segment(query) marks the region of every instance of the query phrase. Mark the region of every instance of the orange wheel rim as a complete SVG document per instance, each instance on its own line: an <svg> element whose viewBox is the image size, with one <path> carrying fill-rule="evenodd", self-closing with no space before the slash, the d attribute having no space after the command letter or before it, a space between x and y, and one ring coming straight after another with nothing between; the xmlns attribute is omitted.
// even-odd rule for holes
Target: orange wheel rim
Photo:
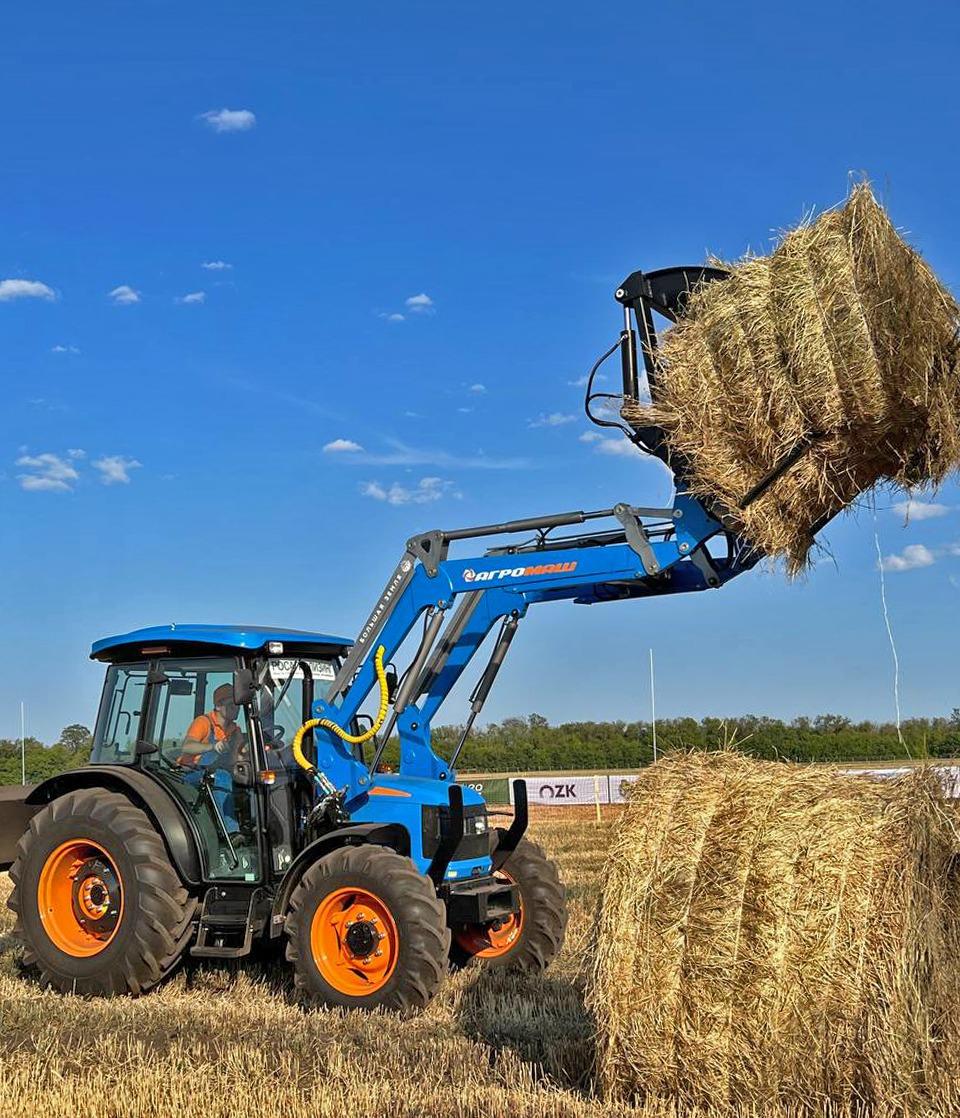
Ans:
<svg viewBox="0 0 960 1118"><path fill-rule="evenodd" d="M120 878L112 859L100 845L86 839L74 839L61 844L47 858L41 870L38 885L38 908L41 921L50 940L59 950L73 957L91 957L103 951L113 939L120 925L123 909L123 893Z"/></svg>
<svg viewBox="0 0 960 1118"><path fill-rule="evenodd" d="M469 954L478 958L494 958L505 955L516 945L522 932L524 921L524 908L522 898L520 896L519 911L501 920L488 924L466 925L455 931L455 937L460 947ZM510 884L516 884L513 878L503 870L496 875L497 879Z"/></svg>
<svg viewBox="0 0 960 1118"><path fill-rule="evenodd" d="M314 960L321 974L330 986L342 994L359 997L377 992L388 982L396 967L399 950L399 937L395 922L388 906L373 892L362 888L346 887L336 890L325 897L318 906L311 924L311 947Z"/></svg>

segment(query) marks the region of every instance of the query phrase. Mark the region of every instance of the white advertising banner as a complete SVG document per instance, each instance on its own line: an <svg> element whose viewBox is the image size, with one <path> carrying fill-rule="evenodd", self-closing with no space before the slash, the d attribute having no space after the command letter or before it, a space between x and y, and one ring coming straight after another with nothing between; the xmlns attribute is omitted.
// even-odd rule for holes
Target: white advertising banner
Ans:
<svg viewBox="0 0 960 1118"><path fill-rule="evenodd" d="M638 774L633 774L613 774L608 777L609 783L609 802L616 804L625 802L624 788L638 779Z"/></svg>
<svg viewBox="0 0 960 1118"><path fill-rule="evenodd" d="M609 787L606 775L588 776L571 776L543 774L542 776L523 778L526 785L529 804L541 806L566 806L575 805L590 806L599 803L604 804L609 802Z"/></svg>

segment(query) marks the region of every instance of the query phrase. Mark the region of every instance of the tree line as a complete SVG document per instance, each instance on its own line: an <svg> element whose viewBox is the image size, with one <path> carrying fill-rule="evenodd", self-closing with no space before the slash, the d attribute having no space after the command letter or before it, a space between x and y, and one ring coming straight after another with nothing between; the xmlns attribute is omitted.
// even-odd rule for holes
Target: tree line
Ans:
<svg viewBox="0 0 960 1118"><path fill-rule="evenodd" d="M880 761L913 758L951 758L960 756L960 711L957 707L949 717L910 719L898 729L893 723L856 722L834 713L785 721L755 714L723 719L718 717L665 719L656 722L657 751L733 748L762 759L809 762ZM554 725L537 713L475 728L459 758L458 769L463 772L561 771L575 769L633 769L652 762L654 754L654 726L644 721L568 722ZM27 783L33 783L88 762L93 739L88 728L75 724L65 727L55 742L47 745L32 737L25 739ZM0 738L0 784L18 784L21 779L20 740ZM434 747L441 756L450 757L462 733L462 726L448 725L433 729ZM393 738L384 752L384 763L395 769L399 761L398 740Z"/></svg>
<svg viewBox="0 0 960 1118"><path fill-rule="evenodd" d="M855 722L841 715L827 714L788 721L753 714L731 718L681 718L657 720L656 735L657 751L734 748L761 759L818 762L960 757L960 708L947 717L908 720L898 729L893 723ZM465 746L457 768L464 772L492 772L638 768L654 760L654 728L648 721L570 722L554 725L535 713L525 718L511 718L474 730ZM461 727L447 726L434 730L434 746L441 755L449 756L460 736Z"/></svg>
<svg viewBox="0 0 960 1118"><path fill-rule="evenodd" d="M34 737L26 737L23 743L26 762L26 783L35 783L64 771L82 766L88 762L92 746L92 734L88 728L79 724L72 724L62 730L56 742L46 745ZM22 776L21 745L20 739L0 739L0 785L20 784Z"/></svg>

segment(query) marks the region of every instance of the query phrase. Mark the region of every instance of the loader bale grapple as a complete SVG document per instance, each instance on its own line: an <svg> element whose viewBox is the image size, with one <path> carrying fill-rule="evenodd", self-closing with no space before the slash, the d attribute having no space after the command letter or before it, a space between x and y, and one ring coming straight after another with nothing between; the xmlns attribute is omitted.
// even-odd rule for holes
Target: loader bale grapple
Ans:
<svg viewBox="0 0 960 1118"><path fill-rule="evenodd" d="M426 532L411 538L355 641L302 630L188 624L151 627L96 642L90 655L107 667L90 766L0 796L0 868L9 866L14 887L10 900L27 967L56 989L97 995L138 994L157 986L184 957L245 957L258 941L282 941L303 1001L359 1009L419 1010L436 994L450 965L477 964L541 972L561 950L566 924L565 892L555 865L526 835L526 785L514 782L514 818L508 827L492 827L482 795L457 781L457 761L529 606L565 600L591 604L718 588L755 564L759 557L684 489L681 466L672 461L678 487L669 508L650 508L622 502L597 510L566 512L474 527ZM637 395L636 316L649 373L654 374L651 308L673 314L689 283L709 279L704 269L633 275L617 293L627 319L619 339L625 395ZM450 757L439 756L431 744L431 725L445 699L489 636L489 658L477 680L460 740ZM383 771L383 748L394 733L400 740L399 772ZM452 546L486 538L481 553L455 558ZM409 637L413 646L400 682L391 668ZM376 718L366 724L359 712L372 691L380 697ZM630 436L665 457L655 429Z"/></svg>

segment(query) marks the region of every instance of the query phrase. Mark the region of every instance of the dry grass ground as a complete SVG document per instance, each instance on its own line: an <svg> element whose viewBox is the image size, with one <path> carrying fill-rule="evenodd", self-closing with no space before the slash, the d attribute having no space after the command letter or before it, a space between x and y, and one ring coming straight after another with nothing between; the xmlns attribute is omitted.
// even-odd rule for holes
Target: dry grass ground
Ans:
<svg viewBox="0 0 960 1118"><path fill-rule="evenodd" d="M322 1011L305 1013L295 1006L283 967L260 964L190 967L159 991L138 1000L91 1001L44 992L17 976L9 912L0 915L0 1116L37 1114L47 1118L158 1118L169 1115L215 1118L262 1118L266 1115L406 1118L415 1115L481 1116L488 1118L630 1114L670 1118L669 1111L607 1109L595 1096L592 1083L593 1025L582 1003L589 937L603 857L610 844L614 820L608 815L600 826L575 808L536 817L531 835L559 860L570 895L571 918L566 950L545 978L537 980L492 974L475 967L452 977L426 1014L412 1021Z"/></svg>

